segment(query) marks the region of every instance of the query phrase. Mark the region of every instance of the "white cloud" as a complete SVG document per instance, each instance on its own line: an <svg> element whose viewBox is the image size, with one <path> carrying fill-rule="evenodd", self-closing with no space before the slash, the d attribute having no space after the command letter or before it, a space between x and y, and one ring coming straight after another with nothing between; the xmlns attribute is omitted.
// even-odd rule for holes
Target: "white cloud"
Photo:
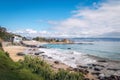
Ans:
<svg viewBox="0 0 120 80"><path fill-rule="evenodd" d="M13 33L22 35L23 36L29 36L33 37L34 35L32 34L37 34L37 31L32 29L26 29L24 30L17 30L14 32Z"/></svg>
<svg viewBox="0 0 120 80"><path fill-rule="evenodd" d="M26 29L24 30L17 30L13 33L18 34L19 34L26 37L38 37L36 36L43 37L58 37L58 35L61 37L66 37L64 33L54 32L50 32L45 30L39 31L31 29ZM68 37L68 36L67 35L67 37Z"/></svg>
<svg viewBox="0 0 120 80"><path fill-rule="evenodd" d="M109 1L99 4L93 3L93 9L91 8L86 7L82 9L82 8L72 11L74 12L72 16L64 20L60 21L53 21L51 20L46 22L48 23L53 26L54 26L51 30L53 30L54 31L50 31L50 28L49 31L37 31L32 29L28 29L20 31L16 31L17 33L26 34L34 36L38 36L53 37L87 37L103 35L105 34L114 32L114 36L115 34L115 32L120 32L120 0L107 0Z"/></svg>
<svg viewBox="0 0 120 80"><path fill-rule="evenodd" d="M62 21L58 21L57 24L53 24L55 30L60 33L64 33L64 35L72 36L87 37L92 36L96 36L112 32L120 31L120 0L110 0L107 2L99 4L93 3L95 7L97 6L97 10L96 8L91 9L92 8L87 8L81 9L81 8L75 11L74 12L73 16L67 19Z"/></svg>
<svg viewBox="0 0 120 80"><path fill-rule="evenodd" d="M38 32L32 29L26 29L25 32L30 34L34 34Z"/></svg>
<svg viewBox="0 0 120 80"><path fill-rule="evenodd" d="M33 34L37 33L37 31L32 29L27 29L23 30L17 30L13 33L25 34Z"/></svg>

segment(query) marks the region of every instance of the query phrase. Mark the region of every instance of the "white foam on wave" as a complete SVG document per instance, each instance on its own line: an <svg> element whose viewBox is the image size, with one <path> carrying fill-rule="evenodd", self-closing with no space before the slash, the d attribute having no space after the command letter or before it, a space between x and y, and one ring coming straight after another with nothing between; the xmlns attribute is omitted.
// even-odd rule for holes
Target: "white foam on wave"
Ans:
<svg viewBox="0 0 120 80"><path fill-rule="evenodd" d="M75 51L68 50L56 49L49 49L41 48L38 50L46 52L42 54L49 56L47 57L51 57L55 60L57 60L61 62L66 64L67 65L72 67L76 67L78 65L85 65L91 63L96 62L96 61L92 59L85 55L82 54L84 53L80 53Z"/></svg>

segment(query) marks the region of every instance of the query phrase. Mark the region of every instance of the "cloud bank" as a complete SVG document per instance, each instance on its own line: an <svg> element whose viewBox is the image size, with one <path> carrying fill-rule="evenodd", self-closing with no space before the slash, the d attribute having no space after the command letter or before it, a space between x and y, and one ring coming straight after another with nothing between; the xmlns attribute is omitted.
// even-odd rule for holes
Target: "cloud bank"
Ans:
<svg viewBox="0 0 120 80"><path fill-rule="evenodd" d="M117 35L117 37L120 37L120 0L109 0L106 2L98 4L94 3L93 2L93 7L91 8L87 7L83 7L83 9L80 8L71 12L73 12L73 15L71 17L61 21L54 21L50 20L49 19L48 24L53 26L51 30L52 30L52 32L46 31L36 31L31 29L27 29L23 31L17 31L18 33L20 32L31 35L36 36L43 36L48 37L46 36L53 37L100 37L98 36L102 37L115 37L111 34L114 33L114 35ZM110 34L112 35L110 35L108 36L109 32Z"/></svg>

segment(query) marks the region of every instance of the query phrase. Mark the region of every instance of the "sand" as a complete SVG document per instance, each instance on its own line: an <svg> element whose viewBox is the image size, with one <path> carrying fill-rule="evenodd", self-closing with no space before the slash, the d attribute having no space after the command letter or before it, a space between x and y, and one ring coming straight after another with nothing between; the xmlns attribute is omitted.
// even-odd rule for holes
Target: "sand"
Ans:
<svg viewBox="0 0 120 80"><path fill-rule="evenodd" d="M29 45L36 45L41 44L39 45L48 44L45 42L41 42L33 40L29 41L23 41L24 44Z"/></svg>
<svg viewBox="0 0 120 80"><path fill-rule="evenodd" d="M3 49L4 51L9 53L10 56L13 61L15 61L15 62L20 60L21 58L23 61L24 57L22 56L18 56L17 53L22 52L24 52L27 48L27 47L15 45L11 45L10 42L4 42L2 43Z"/></svg>

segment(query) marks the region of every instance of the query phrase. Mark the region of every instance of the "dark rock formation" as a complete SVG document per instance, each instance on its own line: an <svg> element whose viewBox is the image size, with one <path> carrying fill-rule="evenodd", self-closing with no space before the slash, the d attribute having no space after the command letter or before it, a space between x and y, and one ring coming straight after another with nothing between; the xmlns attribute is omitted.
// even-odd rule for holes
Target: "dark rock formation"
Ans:
<svg viewBox="0 0 120 80"><path fill-rule="evenodd" d="M76 67L81 68L85 68L85 69L89 67L87 66L83 66L79 65Z"/></svg>
<svg viewBox="0 0 120 80"><path fill-rule="evenodd" d="M22 52L17 53L18 56L22 56L26 55Z"/></svg>
<svg viewBox="0 0 120 80"><path fill-rule="evenodd" d="M94 70L97 71L101 71L101 69L100 68L96 68L95 66Z"/></svg>
<svg viewBox="0 0 120 80"><path fill-rule="evenodd" d="M55 64L59 64L59 61L54 61Z"/></svg>
<svg viewBox="0 0 120 80"><path fill-rule="evenodd" d="M120 69L112 68L107 68L107 70L117 71L120 70Z"/></svg>
<svg viewBox="0 0 120 80"><path fill-rule="evenodd" d="M105 60L98 60L98 62L108 62Z"/></svg>

